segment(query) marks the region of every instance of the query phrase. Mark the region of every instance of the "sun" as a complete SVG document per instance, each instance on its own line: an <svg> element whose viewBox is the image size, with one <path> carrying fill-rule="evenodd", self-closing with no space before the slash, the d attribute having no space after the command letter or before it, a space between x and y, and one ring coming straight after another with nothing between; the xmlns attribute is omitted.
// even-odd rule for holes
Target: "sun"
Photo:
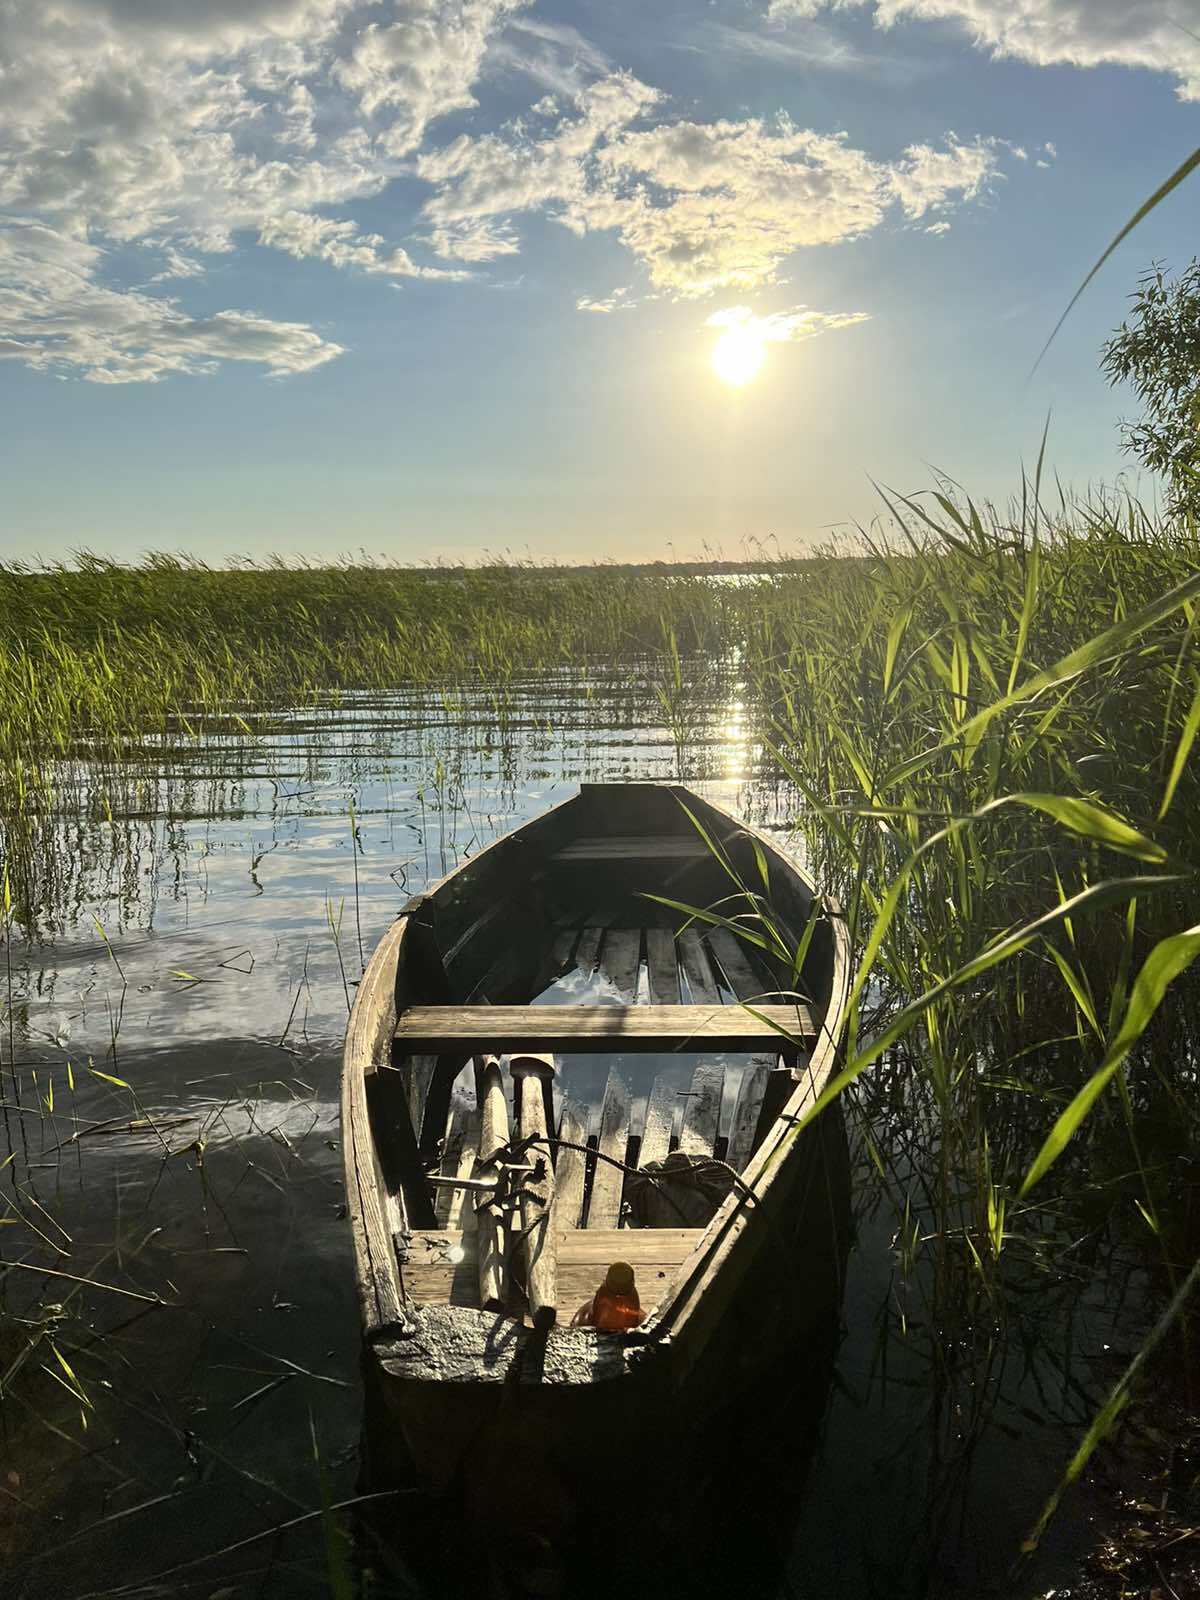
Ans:
<svg viewBox="0 0 1200 1600"><path fill-rule="evenodd" d="M765 340L753 322L739 322L727 327L714 344L711 355L712 368L717 377L730 386L741 387L750 382L762 367L765 354Z"/></svg>

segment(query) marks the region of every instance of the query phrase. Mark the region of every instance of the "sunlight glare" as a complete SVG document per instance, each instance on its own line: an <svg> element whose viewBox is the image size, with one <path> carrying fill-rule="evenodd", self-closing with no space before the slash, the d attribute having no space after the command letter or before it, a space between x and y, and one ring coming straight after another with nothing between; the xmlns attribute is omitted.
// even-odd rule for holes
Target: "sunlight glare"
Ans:
<svg viewBox="0 0 1200 1600"><path fill-rule="evenodd" d="M711 361L714 372L725 383L735 387L745 386L762 368L765 352L765 341L754 322L740 322L726 328L712 348Z"/></svg>

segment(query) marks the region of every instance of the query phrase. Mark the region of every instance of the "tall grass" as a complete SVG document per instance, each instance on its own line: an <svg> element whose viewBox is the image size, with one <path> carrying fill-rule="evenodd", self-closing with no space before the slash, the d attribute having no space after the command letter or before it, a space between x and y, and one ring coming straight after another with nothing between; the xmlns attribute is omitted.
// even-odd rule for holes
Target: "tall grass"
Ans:
<svg viewBox="0 0 1200 1600"><path fill-rule="evenodd" d="M943 1485L952 1485L990 1421L999 1362L1048 1348L1086 1292L1137 1269L1177 1292L1200 1254L1200 1087L1198 1083L1200 917L1200 771L1191 756L1200 716L1200 545L1193 528L1154 521L1133 501L1103 498L1046 516L1033 485L1005 516L946 492L894 502L888 540L871 540L869 560L833 571L763 619L749 639L749 673L773 723L779 764L806 799L799 817L822 875L843 896L861 966L840 1089L854 1105L884 1203L893 1210L901 1264L897 1323L922 1322Z"/></svg>
<svg viewBox="0 0 1200 1600"><path fill-rule="evenodd" d="M930 1502L949 1505L1016 1365L1078 1397L1069 1330L1081 1298L1119 1299L1135 1279L1176 1295L1200 1253L1200 1093L1197 1082L1200 987L1192 970L1200 857L1200 542L1192 528L1153 517L1128 498L1103 496L1045 511L1034 483L1004 512L981 507L943 483L929 496L888 502L885 521L842 551L760 572L745 584L667 573L490 567L446 573L367 567L213 569L159 556L132 568L86 559L76 569L0 570L0 821L14 878L30 816L105 804L96 771L140 773L149 750L163 770L196 738L239 740L262 708L412 684L442 692L449 716L466 684L493 695L500 728L520 676L556 677L581 696L601 671L630 685L666 724L682 777L695 767L714 662L736 680L751 742L766 746L760 775L785 787L819 873L845 904L860 968L841 1084L872 1181L861 1202L891 1219L897 1278L880 1316L882 1372L888 1341L900 1337L928 1363Z"/></svg>

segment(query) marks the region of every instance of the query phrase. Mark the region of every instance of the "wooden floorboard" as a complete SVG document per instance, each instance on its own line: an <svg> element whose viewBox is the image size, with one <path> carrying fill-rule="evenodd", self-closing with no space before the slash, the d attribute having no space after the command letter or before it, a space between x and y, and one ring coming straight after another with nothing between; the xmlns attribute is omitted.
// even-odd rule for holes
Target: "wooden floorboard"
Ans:
<svg viewBox="0 0 1200 1600"><path fill-rule="evenodd" d="M577 969L589 975L595 970L600 946L604 933L604 927L597 925L592 925L584 928L581 933L575 951L575 964Z"/></svg>
<svg viewBox="0 0 1200 1600"><path fill-rule="evenodd" d="M740 1173L753 1151L756 1130L770 1071L775 1063L775 1056L765 1055L756 1058L746 1066L738 1094L733 1117L726 1160Z"/></svg>
<svg viewBox="0 0 1200 1600"><path fill-rule="evenodd" d="M739 999L748 1000L767 992L766 980L760 977L753 968L746 944L726 928L712 928L708 937L710 948L718 961L732 991Z"/></svg>
<svg viewBox="0 0 1200 1600"><path fill-rule="evenodd" d="M811 1013L803 1006L774 1004L755 1007L756 1016L738 1006L692 1005L685 1006L619 1005L575 1006L480 1006L412 1007L400 1014L395 1035L402 1049L452 1053L503 1053L518 1049L554 1053L590 1053L700 1051L753 1051L780 1039L780 1030L805 1039L815 1037Z"/></svg>
<svg viewBox="0 0 1200 1600"><path fill-rule="evenodd" d="M442 1156L438 1170L440 1176L461 1178L470 1175L478 1145L478 1111L455 1099L451 1104ZM440 1226L459 1227L464 1190L438 1187L435 1191L435 1210Z"/></svg>
<svg viewBox="0 0 1200 1600"><path fill-rule="evenodd" d="M673 935L668 928L650 927L645 930L645 934L650 1000L652 1004L679 1004L681 996L680 981Z"/></svg>
<svg viewBox="0 0 1200 1600"><path fill-rule="evenodd" d="M636 928L612 928L606 931L599 959L599 970L617 989L627 1002L632 1002L635 996L641 949L641 930Z"/></svg>
<svg viewBox="0 0 1200 1600"><path fill-rule="evenodd" d="M576 1228L581 1224L587 1156L583 1150L559 1148L555 1165L556 1208L560 1229ZM567 1101L563 1105L558 1132L560 1138L581 1146L587 1143L587 1109L576 1102Z"/></svg>
<svg viewBox="0 0 1200 1600"><path fill-rule="evenodd" d="M588 1229L617 1227L624 1179L624 1172L611 1164L612 1160L625 1162L630 1128L630 1104L628 1088L622 1077L615 1070L610 1070L601 1111L601 1118L597 1151L610 1160L596 1160L587 1212Z"/></svg>
<svg viewBox="0 0 1200 1600"><path fill-rule="evenodd" d="M678 938L680 957L694 1004L719 1004L721 997L711 965L710 958L698 929L690 928L683 931Z"/></svg>
<svg viewBox="0 0 1200 1600"><path fill-rule="evenodd" d="M688 1154L712 1155L718 1131L724 1081L723 1067L705 1063L698 1067L693 1076L685 1104L679 1149Z"/></svg>
<svg viewBox="0 0 1200 1600"><path fill-rule="evenodd" d="M679 1098L671 1083L662 1075L655 1079L648 1101L645 1122L638 1154L638 1167L645 1167L650 1161L663 1161L669 1152Z"/></svg>

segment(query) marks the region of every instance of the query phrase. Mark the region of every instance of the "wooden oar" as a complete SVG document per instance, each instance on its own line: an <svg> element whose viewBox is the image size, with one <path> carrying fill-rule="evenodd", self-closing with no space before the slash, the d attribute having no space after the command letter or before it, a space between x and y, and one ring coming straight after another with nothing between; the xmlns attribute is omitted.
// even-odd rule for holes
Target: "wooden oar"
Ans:
<svg viewBox="0 0 1200 1600"><path fill-rule="evenodd" d="M478 1236L477 1255L480 1303L483 1310L505 1310L509 1287L505 1228L502 1210L490 1203L499 1193L483 1191L474 1195ZM476 1066L478 1098L480 1107L479 1158L482 1164L508 1143L509 1130L507 1101L498 1059L494 1055L477 1058ZM493 1167L487 1170L487 1175L498 1175Z"/></svg>
<svg viewBox="0 0 1200 1600"><path fill-rule="evenodd" d="M526 1276L526 1294L534 1327L545 1331L555 1323L557 1308L557 1267L558 1245L554 1204L555 1174L547 1141L546 1092L555 1072L553 1055L520 1054L512 1057L509 1066L517 1086L519 1132L521 1139L536 1138L539 1142L531 1146L526 1159L544 1165L544 1175L534 1180L526 1179L520 1209Z"/></svg>

